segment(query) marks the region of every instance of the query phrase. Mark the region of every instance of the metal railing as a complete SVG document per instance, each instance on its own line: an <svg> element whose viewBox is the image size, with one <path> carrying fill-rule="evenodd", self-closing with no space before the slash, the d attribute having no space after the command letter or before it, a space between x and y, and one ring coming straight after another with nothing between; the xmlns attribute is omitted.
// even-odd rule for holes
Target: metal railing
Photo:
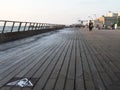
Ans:
<svg viewBox="0 0 120 90"><path fill-rule="evenodd" d="M15 21L1 20L0 21L0 33L5 33L12 32L10 33L15 32L27 31L32 30L39 30L52 29L56 29L63 28L66 26L64 25L55 24L43 23L31 22L27 22Z"/></svg>

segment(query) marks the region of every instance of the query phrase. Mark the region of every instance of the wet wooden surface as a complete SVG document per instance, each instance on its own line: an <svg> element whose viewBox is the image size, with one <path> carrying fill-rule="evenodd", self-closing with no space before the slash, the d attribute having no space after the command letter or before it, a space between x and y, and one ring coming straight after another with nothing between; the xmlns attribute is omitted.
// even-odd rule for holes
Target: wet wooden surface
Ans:
<svg viewBox="0 0 120 90"><path fill-rule="evenodd" d="M113 31L115 30L94 30L90 32L86 29L67 28L67 29L60 30L42 34L38 35L28 38L6 43L0 45L0 90L120 90L120 32L119 30ZM33 86L20 87L15 85L11 86L8 86L7 83L26 78L30 80L33 84Z"/></svg>

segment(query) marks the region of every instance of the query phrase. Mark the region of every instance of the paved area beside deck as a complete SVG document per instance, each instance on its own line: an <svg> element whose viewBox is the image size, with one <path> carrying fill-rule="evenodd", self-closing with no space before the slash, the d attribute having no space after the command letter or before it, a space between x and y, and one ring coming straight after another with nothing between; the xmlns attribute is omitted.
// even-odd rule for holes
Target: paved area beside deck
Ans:
<svg viewBox="0 0 120 90"><path fill-rule="evenodd" d="M71 28L67 28L61 30L49 32L24 39L2 44L0 46L0 90L120 90L120 30L94 30L90 33L87 29ZM26 78L34 85L32 86L28 86L20 87L18 84L19 80L23 79ZM11 83L16 81L16 84L10 85L7 84Z"/></svg>

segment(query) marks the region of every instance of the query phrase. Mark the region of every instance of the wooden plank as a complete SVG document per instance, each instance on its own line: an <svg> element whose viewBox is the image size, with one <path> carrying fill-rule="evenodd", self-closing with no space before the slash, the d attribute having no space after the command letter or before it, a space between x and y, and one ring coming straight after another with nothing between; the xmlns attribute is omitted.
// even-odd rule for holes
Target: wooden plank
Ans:
<svg viewBox="0 0 120 90"><path fill-rule="evenodd" d="M50 50L47 51L48 54L49 53L48 55L51 53L49 52L48 51L51 51L53 48L52 46L50 49ZM55 49L59 47L56 47L58 46L54 47L54 51ZM32 88L27 88L28 90ZM30 77L27 78L30 79ZM33 84L35 83L33 82L32 82ZM14 89L14 88L15 87L11 88ZM22 89L24 90L24 88ZM31 72L32 72L32 71L31 70ZM25 87L25 89L26 89L26 88Z"/></svg>
<svg viewBox="0 0 120 90"><path fill-rule="evenodd" d="M57 80L59 74L63 64L65 56L68 50L68 48L70 44L70 42L67 42L67 46L65 47L63 52L62 53L62 54L59 58L58 62L55 67L49 79L44 87L44 90L49 90L47 89L52 90L53 90Z"/></svg>
<svg viewBox="0 0 120 90"><path fill-rule="evenodd" d="M100 75L100 77L102 78L103 82L104 82L105 86L107 88L108 85L111 84L111 79L108 77L107 73L105 71L101 63L100 63L100 60L102 60L102 59L100 59L101 58L101 56L99 56L99 52L96 51L91 45L91 48L89 48L89 51L91 51L91 55L93 55L93 53L95 53L95 56L93 57L94 59L93 59L95 63L96 67ZM91 38L89 37L90 40ZM89 41L88 41L89 42ZM90 44L90 43L89 43ZM92 48L92 49L91 49ZM96 57L95 57L96 56Z"/></svg>
<svg viewBox="0 0 120 90"><path fill-rule="evenodd" d="M57 46L53 47L52 47L43 54L41 55L40 56L37 60L41 60L33 67L32 67L30 71L26 73L27 74L23 77L31 78L33 75L34 74L35 74L38 69L46 62L47 58L49 58L49 57L54 51L55 50L57 49Z"/></svg>
<svg viewBox="0 0 120 90"><path fill-rule="evenodd" d="M83 72L84 74L83 69L83 65L82 60L80 54L81 54L80 49L79 45L80 47L79 42L80 39L76 41L76 76L75 81L76 79L75 84L75 89L78 90L85 90L85 84L84 86L85 81L84 80L84 75Z"/></svg>
<svg viewBox="0 0 120 90"><path fill-rule="evenodd" d="M29 64L29 66L31 66L31 69L32 67L31 64L34 64L35 62L38 63L38 61L41 62L39 61L40 60L40 58L45 57L46 54L49 53L50 50L54 49L52 47L51 48L49 47L45 49L45 51L43 52L41 50L40 51L38 50L37 51L39 51L37 56L35 58L32 63ZM22 74L23 72L21 73L20 71L20 75L19 74L13 77L25 78L25 73L27 73L28 71L25 72L24 74ZM26 78L30 79L31 74L29 77ZM28 90L32 88L25 88L25 89L28 89ZM23 71L26 70L25 68ZM11 88L14 89L15 87ZM40 55L40 53L43 55ZM49 48L49 50L48 49ZM46 52L46 51L48 51ZM54 48L55 48L55 47ZM44 52L45 52L45 53ZM37 61L37 62L36 61ZM28 69L28 68L27 68ZM32 72L32 71L31 72ZM24 89L24 88L23 88Z"/></svg>
<svg viewBox="0 0 120 90"><path fill-rule="evenodd" d="M0 88L0 90L10 90L10 87L2 87L4 88Z"/></svg>
<svg viewBox="0 0 120 90"><path fill-rule="evenodd" d="M32 68L41 60L41 58L45 57L45 56L49 51L53 49L54 48L46 47L48 48L44 48L35 54L38 54L33 61L34 62L31 62L26 68L25 66L25 70L24 68L19 74L16 74L18 75L14 77L24 77L24 75L28 73L31 69Z"/></svg>
<svg viewBox="0 0 120 90"><path fill-rule="evenodd" d="M109 60L107 57L105 57L105 52L106 53L106 55L109 55L110 57L109 52L110 52L109 50L107 54L105 50L105 48L101 48L100 50L100 47L105 47L105 45L102 41L101 43L101 40L105 40L100 38L99 40L98 37L97 36L93 38L91 39L91 38L87 38L88 40L86 41L88 41L90 45L91 43L93 47L94 45L94 49L92 46L91 52L93 48L93 50L95 51L91 53L94 53L96 51L98 52L96 53L97 59L95 59L95 62L98 60L98 62L101 64L96 63L97 64L96 67L97 67L99 68L97 68L100 73L99 73L107 89L110 90L110 88L112 84L113 83L115 83L111 80L114 79L115 80L116 83L116 80L120 80L118 79L120 78L116 79L116 76L115 77L115 79L114 76L115 74L113 73L114 71L115 69L115 71L118 70L117 68L113 66L113 64L110 65L111 61L110 63ZM110 69L111 67L111 71L106 69L106 68ZM97 66L100 66L100 64L102 68L101 68ZM102 49L104 52L100 52L102 51ZM109 77L110 72L111 74ZM97 37L97 40L94 39L96 39ZM90 40L88 39L90 39L92 40ZM107 59L108 61L106 61Z"/></svg>
<svg viewBox="0 0 120 90"><path fill-rule="evenodd" d="M7 72L5 70L11 69L10 68L20 62L25 58L29 57L33 53L37 52L35 51L36 49L35 48L38 48L38 46L35 46L34 48L31 48L31 49L28 48L28 50L19 52L14 51L15 52L14 55L13 54L11 55L12 56L7 59L8 61L5 60L6 62L3 62L8 64L6 65L7 67L6 67L0 71L1 74L3 72L9 73L9 72ZM18 55L15 55L15 53ZM9 62L11 62L11 64ZM32 51L32 52L31 51ZM30 53L31 52L31 53ZM17 53L18 53L18 54ZM10 71L10 70L9 71Z"/></svg>
<svg viewBox="0 0 120 90"><path fill-rule="evenodd" d="M49 52L49 54L46 55L46 57L43 58L43 63L38 63L38 65L35 66L35 68L33 68L33 71L30 71L33 72L33 74L29 73L29 74L27 74L26 76L31 77L31 78L38 78L38 79L36 79L35 83L39 79L43 72L43 73L48 64L51 62L52 59L54 54L54 56L58 49L58 45L56 47L55 46L53 50L51 50L51 52ZM47 60L49 58L49 60ZM37 72L36 72L37 69ZM53 53L55 53L53 54ZM32 77L31 76L32 75ZM34 75L33 75L34 74ZM30 75L30 76L29 75Z"/></svg>
<svg viewBox="0 0 120 90"><path fill-rule="evenodd" d="M107 74L103 66L100 62L100 60L103 60L97 51L98 54L94 55L97 57L93 57L94 59L93 58L94 61L99 74L103 82L104 83L106 88L108 88L108 87L112 82L110 78ZM91 53L97 52L96 51L92 46L90 50L90 48L88 49L92 52Z"/></svg>
<svg viewBox="0 0 120 90"><path fill-rule="evenodd" d="M5 63L4 66L0 65L1 70L0 79L1 77L0 84L2 86L11 79L16 77L20 78L27 77L32 81L35 86L32 88L27 87L23 88L17 87L4 87L0 88L0 90L34 90L43 90L96 90L100 89L105 90L119 90L120 88L120 82L119 84L120 78L120 66L119 68L120 63L119 59L120 57L116 55L119 51L117 52L108 48L106 48L106 44L110 42L110 39L106 39L104 40L106 34L110 35L106 33L98 33L98 31L89 33L85 31L83 32L78 29L67 29L64 31L56 34L50 37L46 37L44 43L41 43L42 40L35 41L32 45L26 44L22 46L17 47L13 49L6 50L2 53L0 52L3 55L0 55L0 62ZM11 52L10 54L10 50L15 50L15 52ZM15 53L16 51L16 56L12 57ZM5 68L4 67L8 65L10 64L11 65ZM24 56L25 53L28 56ZM14 62L16 58L17 59L16 62ZM111 36L109 37L113 40ZM41 45L45 44L45 46ZM5 51L7 52L5 55ZM20 59L18 58L23 57ZM103 36L100 35L103 34ZM49 40L52 39L52 41ZM20 66L23 65L23 67ZM111 52L113 51L114 53ZM6 71L8 72L3 72Z"/></svg>
<svg viewBox="0 0 120 90"><path fill-rule="evenodd" d="M102 66L105 68L105 71L106 71L107 75L106 77L104 75L103 78L105 79L103 80L104 81L107 88L110 89L110 86L112 88L112 85L114 85L114 83L117 84L119 82L119 78L118 77L119 77L119 74L117 75L114 72L119 72L119 70L114 66L108 57L109 59L105 56L105 51L103 50L104 52L101 51L103 49L101 48L101 50L98 49L99 50L99 52L102 52L100 53L99 58L101 59L101 63L104 63L105 64L106 63L107 65ZM117 87L120 87L118 85L116 85L116 87L113 88L117 88ZM106 80L106 78L108 78L109 77L109 80ZM108 53L106 53L108 56L109 52ZM100 57L103 57L103 58L100 58ZM99 48L98 46L97 48ZM104 55L103 54L104 54ZM110 55L109 55L110 56ZM112 59L112 58L111 59ZM103 61L104 60L104 61ZM103 61L103 62L102 62Z"/></svg>
<svg viewBox="0 0 120 90"><path fill-rule="evenodd" d="M75 40L73 40L72 45L73 43L72 48L72 52L71 52L69 64L67 74L65 86L65 90L74 90L75 88L75 78L76 74L75 69L76 71L75 66L76 59L75 54L76 54L75 51Z"/></svg>
<svg viewBox="0 0 120 90"><path fill-rule="evenodd" d="M65 83L68 69L69 62L72 48L72 43L71 43L68 50L67 54L66 54L64 62L59 74L59 76L56 82L56 84L54 88L56 90L63 90L64 88Z"/></svg>
<svg viewBox="0 0 120 90"><path fill-rule="evenodd" d="M88 90L95 90L95 87L92 76L89 65L88 64L87 59L85 53L84 44L82 43L84 43L81 39L80 43L81 45L80 46L82 59L83 67L84 75L85 85L85 89Z"/></svg>
<svg viewBox="0 0 120 90"><path fill-rule="evenodd" d="M18 64L18 67L16 64L16 67L10 68L13 70L14 68L14 73L10 71L11 72L8 71L6 71L10 73L8 74L10 75L6 76L3 74L2 73L3 78L0 82L1 87L3 85L11 79L12 79L14 75L15 75L25 67L29 64L31 60L34 60L33 56L32 58L33 55L30 56L32 57L26 58L28 59L27 62L28 60L27 64L25 59L23 62L22 62ZM23 67L19 67L19 65L21 66Z"/></svg>
<svg viewBox="0 0 120 90"><path fill-rule="evenodd" d="M84 44L83 42L84 46L85 52L87 58L88 64L90 68L90 70L92 74L93 82L94 80L95 89L96 89L100 90L98 89L106 90L106 87L105 87L101 78L98 72L94 62L93 59L95 58L92 58L96 56L94 55L96 55L93 51L92 54L90 53L89 48L90 48L87 42L83 39L84 41L83 40Z"/></svg>
<svg viewBox="0 0 120 90"><path fill-rule="evenodd" d="M108 64L114 73L119 72L120 72L120 68L119 65L120 67L120 62L118 58L116 58L112 53L111 55L112 51L111 53L107 47L107 49L103 47L99 46L97 50L98 51L99 50L100 51L102 56L105 58L105 62L108 63ZM93 47L96 49L96 46ZM119 77L118 74L117 77Z"/></svg>
<svg viewBox="0 0 120 90"><path fill-rule="evenodd" d="M110 61L112 60L108 59L104 53L100 53L100 54L102 57L104 61L103 60L103 64L107 64L105 65L104 66L104 67L111 78L112 81L117 82L119 80L117 76L116 76L114 72L119 72L119 70L115 67L117 66L113 66L115 65ZM114 78L113 79L113 77L114 77Z"/></svg>
<svg viewBox="0 0 120 90"><path fill-rule="evenodd" d="M46 83L50 77L50 76L54 69L59 59L59 58L61 55L63 51L66 46L67 43L64 43L64 45L60 45L60 47L58 51L55 56L54 58L53 56L53 59L51 63L49 64L48 69L47 67L45 71L39 80L36 84L34 88L32 89L35 90L39 89L42 90L43 89Z"/></svg>
<svg viewBox="0 0 120 90"><path fill-rule="evenodd" d="M34 58L34 57L31 57L35 55L33 55L28 58L24 59L23 61L16 65L15 67L11 68L11 71L6 72L6 73L11 72L12 70L14 70L14 73L10 73L9 76L5 77L6 78L0 81L1 84L0 85L2 86L3 85L5 84L5 82L9 81L10 79L13 78L14 75L16 75L18 72L21 71L23 68L26 67L26 65L28 65L31 61L33 61L34 59L32 60L32 58ZM24 66L23 67L18 67L21 66L23 64ZM27 63L24 62L29 61ZM4 76L4 74L1 75ZM34 54L36 54L35 52ZM17 69L17 68L19 68ZM32 52L33 53L33 52ZM23 63L24 63L24 64Z"/></svg>

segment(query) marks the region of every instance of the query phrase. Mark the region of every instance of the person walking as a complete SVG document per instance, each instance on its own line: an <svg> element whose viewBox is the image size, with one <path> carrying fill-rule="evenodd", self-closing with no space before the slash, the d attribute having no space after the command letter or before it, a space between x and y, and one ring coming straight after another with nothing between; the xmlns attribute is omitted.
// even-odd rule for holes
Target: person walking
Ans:
<svg viewBox="0 0 120 90"><path fill-rule="evenodd" d="M90 19L89 24L89 31L92 31L93 27L93 23Z"/></svg>

